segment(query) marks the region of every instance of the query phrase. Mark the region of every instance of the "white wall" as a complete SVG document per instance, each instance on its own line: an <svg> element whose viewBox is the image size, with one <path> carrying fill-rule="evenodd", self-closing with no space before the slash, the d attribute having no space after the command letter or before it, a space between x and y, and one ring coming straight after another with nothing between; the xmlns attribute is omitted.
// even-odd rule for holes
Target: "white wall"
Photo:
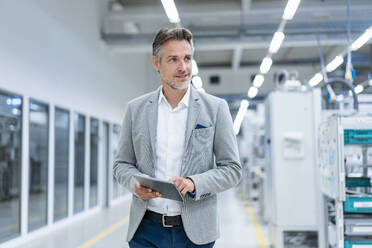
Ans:
<svg viewBox="0 0 372 248"><path fill-rule="evenodd" d="M41 100L54 103L62 107L74 109L109 121L120 122L127 101L149 90L149 73L144 71L148 71L151 64L145 62L149 56L142 54L124 54L119 55L109 54L105 44L100 39L100 24L104 14L107 0L62 0L43 0L25 1L1 0L0 8L0 88L16 93L29 96Z"/></svg>

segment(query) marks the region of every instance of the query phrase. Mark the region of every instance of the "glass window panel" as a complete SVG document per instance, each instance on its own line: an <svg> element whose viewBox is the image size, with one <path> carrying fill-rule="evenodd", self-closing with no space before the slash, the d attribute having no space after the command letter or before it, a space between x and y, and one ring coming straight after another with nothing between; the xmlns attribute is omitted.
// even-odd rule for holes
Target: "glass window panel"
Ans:
<svg viewBox="0 0 372 248"><path fill-rule="evenodd" d="M113 146L113 158L115 158L117 154L118 150L118 146L120 133L120 126L116 124L114 124L113 127L113 134L112 138ZM120 191L119 193L120 187L120 186L115 177L113 177L113 199L115 199L119 197Z"/></svg>
<svg viewBox="0 0 372 248"><path fill-rule="evenodd" d="M48 125L49 121L49 109L48 105L40 103L34 100L30 100L29 127L29 198L28 221L28 229L31 231L46 225L47 221L48 189L48 145L49 129Z"/></svg>
<svg viewBox="0 0 372 248"><path fill-rule="evenodd" d="M75 113L74 118L74 136L75 150L74 185L74 213L81 212L84 208L84 185L85 149L85 116Z"/></svg>
<svg viewBox="0 0 372 248"><path fill-rule="evenodd" d="M97 119L91 118L90 121L90 191L89 195L90 201L89 206L92 207L96 206L97 204L98 193L97 189L98 173L98 142L99 138L98 129L99 123Z"/></svg>
<svg viewBox="0 0 372 248"><path fill-rule="evenodd" d="M68 180L69 152L69 124L70 122L69 111L57 108L55 110L55 170L54 181L55 185L54 188L54 222L67 217L68 212Z"/></svg>
<svg viewBox="0 0 372 248"><path fill-rule="evenodd" d="M20 235L20 193L21 177L22 133L22 98L16 95L0 92L0 243Z"/></svg>

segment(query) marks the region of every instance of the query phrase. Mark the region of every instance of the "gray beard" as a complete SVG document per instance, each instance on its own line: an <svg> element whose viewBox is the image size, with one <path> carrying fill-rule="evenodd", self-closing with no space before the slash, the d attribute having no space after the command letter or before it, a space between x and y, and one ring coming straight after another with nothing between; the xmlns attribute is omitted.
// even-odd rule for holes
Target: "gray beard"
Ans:
<svg viewBox="0 0 372 248"><path fill-rule="evenodd" d="M181 85L177 85L177 84L171 81L167 81L167 80L165 81L167 85L173 89L178 90L182 90L188 88L189 85L191 80L187 80L186 82Z"/></svg>

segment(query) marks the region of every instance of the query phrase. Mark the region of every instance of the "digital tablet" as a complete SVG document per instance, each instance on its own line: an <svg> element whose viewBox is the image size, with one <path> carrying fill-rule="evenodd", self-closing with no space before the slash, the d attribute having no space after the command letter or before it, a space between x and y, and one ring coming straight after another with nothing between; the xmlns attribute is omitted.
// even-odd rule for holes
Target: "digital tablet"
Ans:
<svg viewBox="0 0 372 248"><path fill-rule="evenodd" d="M152 189L156 191L161 193L163 198L179 201L183 202L183 198L181 194L178 190L175 184L172 182L167 181L155 178L137 175L133 175L141 185Z"/></svg>

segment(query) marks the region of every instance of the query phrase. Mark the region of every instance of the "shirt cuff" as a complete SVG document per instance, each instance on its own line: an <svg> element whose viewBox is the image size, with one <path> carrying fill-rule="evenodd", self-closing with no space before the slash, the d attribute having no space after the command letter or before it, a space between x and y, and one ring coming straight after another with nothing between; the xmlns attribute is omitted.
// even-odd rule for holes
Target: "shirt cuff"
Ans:
<svg viewBox="0 0 372 248"><path fill-rule="evenodd" d="M187 193L191 198L195 198L196 195L195 184L194 185L194 191L192 192L187 192ZM194 183L193 180L189 177L185 177L188 179L189 179Z"/></svg>
<svg viewBox="0 0 372 248"><path fill-rule="evenodd" d="M187 193L191 198L195 198L196 194L195 192L191 193L193 192L187 192Z"/></svg>

